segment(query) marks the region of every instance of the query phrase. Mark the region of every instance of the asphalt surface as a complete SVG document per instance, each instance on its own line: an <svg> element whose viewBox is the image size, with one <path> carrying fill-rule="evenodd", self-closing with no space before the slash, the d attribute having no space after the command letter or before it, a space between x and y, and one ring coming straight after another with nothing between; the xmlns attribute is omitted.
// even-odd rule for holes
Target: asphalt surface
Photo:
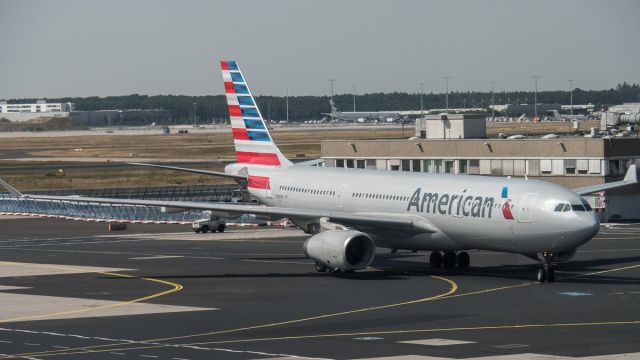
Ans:
<svg viewBox="0 0 640 360"><path fill-rule="evenodd" d="M389 252L381 248L373 267L366 271L339 275L315 272L312 262L302 254L303 237L296 230L231 229L223 234L193 234L187 225L130 225L128 230L108 233L106 224L71 222L51 219L19 218L0 220L0 273L0 311L0 352L1 358L72 359L248 359L305 358L356 359L391 357L411 359L459 359L513 355L510 359L526 359L543 354L549 359L565 357L601 359L608 355L629 354L627 358L640 358L640 226L628 224L603 229L595 239L581 248L572 261L557 267L557 283L535 284L536 263L519 255L471 251L471 268L465 271L429 270L427 253Z"/></svg>

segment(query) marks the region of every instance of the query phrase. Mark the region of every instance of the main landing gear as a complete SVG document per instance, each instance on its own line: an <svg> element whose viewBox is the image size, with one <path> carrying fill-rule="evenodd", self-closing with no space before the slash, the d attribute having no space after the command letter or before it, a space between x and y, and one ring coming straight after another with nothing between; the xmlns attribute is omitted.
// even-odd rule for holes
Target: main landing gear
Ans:
<svg viewBox="0 0 640 360"><path fill-rule="evenodd" d="M430 256L429 263L432 268L442 268L451 269L457 267L461 269L467 269L470 264L470 257L468 253L463 251L462 252L446 251L442 252L438 251L433 251Z"/></svg>
<svg viewBox="0 0 640 360"><path fill-rule="evenodd" d="M541 268L537 272L536 280L541 283L546 282L555 282L555 272L551 265L553 265L551 261L555 258L555 254L548 252L544 252L542 255L542 259L543 259Z"/></svg>

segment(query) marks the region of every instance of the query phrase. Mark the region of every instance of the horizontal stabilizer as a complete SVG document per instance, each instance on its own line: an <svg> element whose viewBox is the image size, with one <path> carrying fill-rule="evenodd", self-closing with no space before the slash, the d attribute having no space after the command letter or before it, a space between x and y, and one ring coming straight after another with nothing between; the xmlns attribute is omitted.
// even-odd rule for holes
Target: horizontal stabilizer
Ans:
<svg viewBox="0 0 640 360"><path fill-rule="evenodd" d="M20 192L15 188L7 183L1 179L0 180L0 186L1 184L7 191L17 198L23 197L23 194Z"/></svg>
<svg viewBox="0 0 640 360"><path fill-rule="evenodd" d="M245 180L248 178L245 176L225 173L223 172L216 172L204 170L196 169L185 168L172 166L161 165L142 163L126 163L131 165L142 166L165 169L186 172L194 173L198 174L214 176Z"/></svg>
<svg viewBox="0 0 640 360"><path fill-rule="evenodd" d="M295 163L294 166L298 167L309 166L313 166L321 164L326 162L326 160L324 159L313 159L315 160L311 160Z"/></svg>

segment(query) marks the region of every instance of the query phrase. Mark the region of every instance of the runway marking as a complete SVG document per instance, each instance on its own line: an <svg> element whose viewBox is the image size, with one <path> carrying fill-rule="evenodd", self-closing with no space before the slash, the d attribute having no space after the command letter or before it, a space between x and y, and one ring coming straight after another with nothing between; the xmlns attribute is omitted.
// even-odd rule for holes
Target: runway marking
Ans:
<svg viewBox="0 0 640 360"><path fill-rule="evenodd" d="M61 353L57 351L11 355L17 357L28 355L45 356L80 354L99 352L103 352L115 350L127 350L142 349L173 346L182 347L192 347L206 343L180 344L163 344L158 342L164 341L198 337L204 336L224 334L235 332L287 325L315 320L346 315L390 308L433 301L455 293L458 289L458 284L449 279L438 276L431 276L431 277L448 283L450 287L448 291L440 294L424 298L398 303L375 306L340 312L320 315L304 318L240 328L173 337L152 339L134 342L140 344L153 346L147 346L126 348L108 349L99 349L105 347L112 347L126 344L116 344L100 345L71 349L69 351L81 351L79 352L67 352ZM228 350L218 349L221 351L229 351Z"/></svg>
<svg viewBox="0 0 640 360"><path fill-rule="evenodd" d="M496 348L505 349L512 349L529 347L529 345L525 344L506 344L504 345L497 345L493 346Z"/></svg>
<svg viewBox="0 0 640 360"><path fill-rule="evenodd" d="M506 329L513 328L550 327L573 326L594 326L617 325L633 325L640 324L640 320L635 321L591 323L511 325L458 328L431 329L423 330L404 330L396 331L343 334L327 334L277 338L253 339L230 340L222 342L204 342L188 344L183 344L181 346L209 344L257 341L299 339L326 337L351 336L364 336L403 333L449 331L476 330ZM145 341L140 341L135 343L150 344L146 341L163 341L198 337L202 336L213 335L288 324L320 318L328 316L320 316L316 317L282 322L235 329L165 338L152 339ZM433 276L431 277L436 278L449 282L456 287L445 294L437 295L431 300L440 299L446 299L487 293L502 290L533 285L538 283L532 282L475 291L474 292L459 294L453 294L457 289L457 284L449 279ZM16 354L4 358L24 357L22 356L33 355L52 356L61 355L84 354L94 352L104 352L115 349L98 349L106 346L110 347L126 344L113 344L107 345L94 346L71 349L67 352L62 353L58 351L20 354ZM567 278L575 278L591 276L605 273L621 271L630 269L640 267L640 264L636 265L593 272L585 274L579 274ZM158 346L146 346L142 347L120 348L120 350L129 350L153 348ZM180 346L180 344L166 344L160 346ZM398 306L398 304L391 304L380 308ZM328 315L331 316L337 316L345 313L337 313Z"/></svg>
<svg viewBox="0 0 640 360"><path fill-rule="evenodd" d="M491 330L504 330L517 329L540 328L576 327L593 326L604 326L627 325L640 325L640 320L632 321L591 322L579 323L566 323L546 324L542 323L536 324L500 325L469 327L438 328L426 329L397 330L364 332L323 334L294 336L264 338L244 339L214 341L197 343L192 343L199 345L206 345L240 343L255 342L274 341L293 340L323 338L343 337L364 336L375 336L401 334L433 333L438 332L457 332L468 331ZM41 356L38 353L33 355Z"/></svg>
<svg viewBox="0 0 640 360"><path fill-rule="evenodd" d="M17 317L5 319L0 319L0 323L4 323L36 319L40 319L55 316L66 315L106 309L137 303L156 298L176 292L183 290L182 285L164 280L152 278L140 278L130 275L110 272L92 271L93 273L110 276L133 279L138 279L170 286L173 288L146 296L133 299L90 308L86 308L57 312ZM30 264L26 263L4 262L0 262L6 264L13 264L25 266L30 266L38 268L60 269L78 272L86 272L86 270L70 266L58 265Z"/></svg>
<svg viewBox="0 0 640 360"><path fill-rule="evenodd" d="M558 294L567 296L578 297L589 296L594 295L590 293L580 292L576 292L568 291L566 292L559 292Z"/></svg>
<svg viewBox="0 0 640 360"><path fill-rule="evenodd" d="M398 343L403 344L423 345L430 346L449 346L453 345L472 344L477 342L472 341L454 340L448 339L432 338L434 339L412 340L402 341L398 341Z"/></svg>
<svg viewBox="0 0 640 360"><path fill-rule="evenodd" d="M149 260L162 259L179 258L183 258L183 256L173 255L156 255L156 256L136 257L132 257L128 259L133 260Z"/></svg>
<svg viewBox="0 0 640 360"><path fill-rule="evenodd" d="M186 344L182 344L183 346L196 345L205 345L229 343L243 343L257 341L275 341L347 336L351 337L358 336L378 336L388 334L439 332L460 331L513 329L526 328L557 327L584 326L590 326L635 325L640 324L640 320L633 321L607 322L581 323L549 324L500 325L496 326L468 327L433 329L404 330L357 333L327 334L256 339L245 339L221 341L201 342ZM539 283L532 282L481 290L460 294L452 294L437 297L437 299L446 299L480 294L509 289L534 285ZM27 354L23 355L51 356L67 354L81 354L89 352L105 352L113 349L102 350L97 348L108 346L117 346L117 343L112 345L106 345L73 349L68 353L54 353L50 352ZM208 333L187 335L169 338L153 339L148 341L163 341L198 337L208 335L212 335L237 331L247 330L256 327L251 327L218 332L212 332ZM591 276L605 273L622 271L634 268L640 267L640 264L630 266L575 275L567 278L575 278ZM153 348L154 346L124 348L119 350L133 350ZM288 323L288 322L274 324L270 326ZM444 278L440 278L446 281L454 282ZM266 327L270 325L258 326L261 327Z"/></svg>

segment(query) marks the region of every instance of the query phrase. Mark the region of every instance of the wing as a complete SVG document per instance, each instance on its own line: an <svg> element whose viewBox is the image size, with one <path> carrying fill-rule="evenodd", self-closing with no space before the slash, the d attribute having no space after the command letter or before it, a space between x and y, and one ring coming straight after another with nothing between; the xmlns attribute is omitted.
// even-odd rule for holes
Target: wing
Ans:
<svg viewBox="0 0 640 360"><path fill-rule="evenodd" d="M330 221L352 227L378 230L385 232L396 232L410 235L440 232L438 228L422 217L410 214L371 213L364 212L360 213L351 213L310 209L288 208L237 204L179 201L145 200L81 197L77 196L56 196L23 194L13 187L0 179L0 183L14 196L24 199L62 201L73 203L83 203L129 205L164 207L178 209L186 209L209 210L223 217L236 217L243 214L253 214L274 220L286 217L314 220L327 217Z"/></svg>
<svg viewBox="0 0 640 360"><path fill-rule="evenodd" d="M571 189L579 195L585 195L609 189L635 184L638 182L637 178L637 174L636 165L632 164L629 168L623 180L621 181L606 183L590 186Z"/></svg>

